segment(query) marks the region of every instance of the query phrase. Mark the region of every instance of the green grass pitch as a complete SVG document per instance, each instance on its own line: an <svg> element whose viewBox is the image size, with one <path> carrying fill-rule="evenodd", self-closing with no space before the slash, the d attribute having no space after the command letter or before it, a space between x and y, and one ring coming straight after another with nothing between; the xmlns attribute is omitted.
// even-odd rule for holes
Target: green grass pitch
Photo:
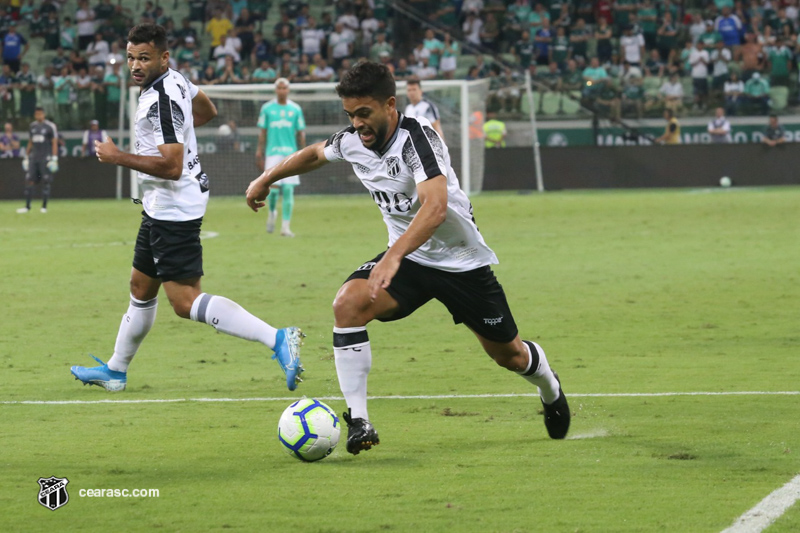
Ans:
<svg viewBox="0 0 800 533"><path fill-rule="evenodd" d="M176 318L162 292L158 320L130 369L128 391L115 395L74 381L68 367L109 357L128 296L127 285L139 210L128 202L53 200L48 213L15 214L19 202L0 202L0 452L0 531L231 531L366 532L718 532L800 472L800 427L797 395L707 395L623 396L627 393L761 392L800 390L800 188L710 191L572 192L540 195L484 194L473 198L478 225L502 262L494 268L508 295L523 336L541 343L562 379L574 416L569 440L548 440L535 393L525 381L493 364L464 326L454 326L443 305L433 302L402 322L369 325L374 355L369 391L370 412L383 443L354 458L342 444L322 462L305 464L289 457L277 442L277 422L284 408L301 395L321 397L339 413L343 410L331 349L332 299L344 278L386 246L386 231L369 196L297 197L292 240L264 232L265 214L252 214L240 198L212 198L206 218L204 291L227 296L276 326L300 325L308 335L303 353L307 381L290 394L278 366L261 346L216 333L210 327ZM38 477L68 477L69 504L53 512L37 503ZM81 498L78 491L91 488L159 489L159 498ZM800 531L800 505L793 506L768 531ZM12 403L31 400L137 402L52 404ZM206 403L198 398L262 400Z"/></svg>

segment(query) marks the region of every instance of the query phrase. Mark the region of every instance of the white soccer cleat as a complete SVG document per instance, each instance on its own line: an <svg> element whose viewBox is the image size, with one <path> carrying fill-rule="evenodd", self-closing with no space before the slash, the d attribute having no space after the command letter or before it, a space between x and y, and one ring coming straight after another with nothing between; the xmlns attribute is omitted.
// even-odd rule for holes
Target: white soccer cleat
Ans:
<svg viewBox="0 0 800 533"><path fill-rule="evenodd" d="M41 213L47 213L47 208L43 207L40 210Z"/></svg>
<svg viewBox="0 0 800 533"><path fill-rule="evenodd" d="M282 229L281 232L281 236L286 237L295 237L295 234L288 229Z"/></svg>
<svg viewBox="0 0 800 533"><path fill-rule="evenodd" d="M21 207L23 208L18 208L16 211L16 213L21 214L25 214L29 212L30 210L30 209L26 207Z"/></svg>
<svg viewBox="0 0 800 533"><path fill-rule="evenodd" d="M266 231L269 233L273 233L275 229L276 215L271 212L270 213L267 222L266 227Z"/></svg>

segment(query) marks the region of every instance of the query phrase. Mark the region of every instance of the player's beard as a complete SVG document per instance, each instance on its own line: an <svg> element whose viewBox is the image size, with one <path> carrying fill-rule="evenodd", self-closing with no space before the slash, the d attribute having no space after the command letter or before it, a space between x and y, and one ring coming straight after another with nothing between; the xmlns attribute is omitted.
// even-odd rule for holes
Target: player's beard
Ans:
<svg viewBox="0 0 800 533"><path fill-rule="evenodd" d="M379 124L377 130L370 128L363 128L359 132L359 136L363 133L372 133L374 137L373 141L368 144L362 140L362 144L367 148L374 150L378 150L385 145L388 129L388 121L384 121L383 123Z"/></svg>

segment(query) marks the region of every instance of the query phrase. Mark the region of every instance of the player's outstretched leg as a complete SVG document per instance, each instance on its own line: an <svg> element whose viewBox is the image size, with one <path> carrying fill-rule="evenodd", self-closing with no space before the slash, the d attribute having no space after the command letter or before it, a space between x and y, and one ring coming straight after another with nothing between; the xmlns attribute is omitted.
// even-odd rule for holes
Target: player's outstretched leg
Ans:
<svg viewBox="0 0 800 533"><path fill-rule="evenodd" d="M102 387L111 392L117 392L125 390L127 381L126 372L121 372L110 370L107 364L95 356L91 357L101 364L100 366L88 368L80 366L75 366L71 367L71 372L75 377L75 379L82 381L84 385L97 385Z"/></svg>
<svg viewBox="0 0 800 533"><path fill-rule="evenodd" d="M294 326L278 330L250 313L233 301L221 296L202 293L192 303L188 318L211 325L218 331L247 340L260 342L275 351L273 358L277 360L286 376L288 390L294 390L302 380L301 375L304 370L300 360L300 348L303 336L302 331Z"/></svg>
<svg viewBox="0 0 800 533"><path fill-rule="evenodd" d="M566 397L562 390L559 377L549 366L545 353L537 343L529 341L522 341L529 352L529 363L527 368L519 373L529 382L537 386L544 411L544 420L549 436L554 439L562 439L566 437L570 426L571 414Z"/></svg>
<svg viewBox="0 0 800 533"><path fill-rule="evenodd" d="M340 386L348 406L348 411L342 415L348 426L347 452L356 455L361 451L370 449L374 445L379 444L378 435L368 418L367 403L367 380L371 367L372 357L369 339L365 326L344 328L334 327L333 343L336 369Z"/></svg>

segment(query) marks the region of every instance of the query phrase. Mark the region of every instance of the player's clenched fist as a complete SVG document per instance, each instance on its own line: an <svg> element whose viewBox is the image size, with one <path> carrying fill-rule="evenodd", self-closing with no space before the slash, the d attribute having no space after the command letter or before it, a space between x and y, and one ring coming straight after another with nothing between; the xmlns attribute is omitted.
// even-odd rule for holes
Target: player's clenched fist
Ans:
<svg viewBox="0 0 800 533"><path fill-rule="evenodd" d="M94 141L96 153L98 160L103 163L107 163L116 164L116 158L120 151L114 143L112 138L109 135L104 142Z"/></svg>
<svg viewBox="0 0 800 533"><path fill-rule="evenodd" d="M269 187L264 185L261 176L250 183L246 191L246 197L247 205L254 211L256 211L265 205L264 201L269 193Z"/></svg>

